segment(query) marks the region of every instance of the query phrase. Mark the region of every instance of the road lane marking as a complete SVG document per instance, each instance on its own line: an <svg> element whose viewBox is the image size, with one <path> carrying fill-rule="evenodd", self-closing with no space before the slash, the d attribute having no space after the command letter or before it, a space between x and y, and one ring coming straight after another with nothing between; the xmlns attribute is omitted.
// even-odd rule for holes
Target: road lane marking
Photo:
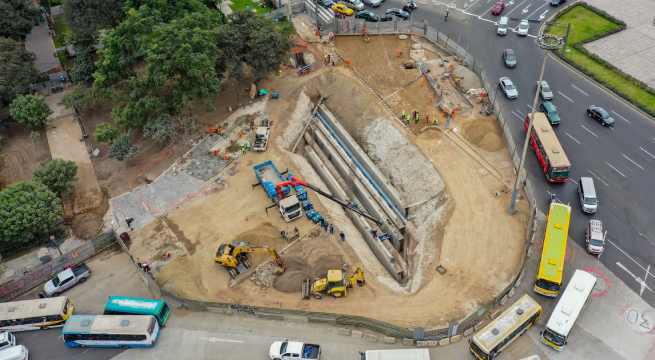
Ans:
<svg viewBox="0 0 655 360"><path fill-rule="evenodd" d="M519 113L513 110L511 113L520 121L523 121L523 116Z"/></svg>
<svg viewBox="0 0 655 360"><path fill-rule="evenodd" d="M593 136L597 138L599 138L597 134L596 134L592 131L583 125L580 125L582 128Z"/></svg>
<svg viewBox="0 0 655 360"><path fill-rule="evenodd" d="M611 112L619 118L628 123L629 124L631 123L628 119L616 112L612 110Z"/></svg>
<svg viewBox="0 0 655 360"><path fill-rule="evenodd" d="M618 169L608 162L605 162L608 166L619 174L623 177L626 178L627 176L620 171Z"/></svg>
<svg viewBox="0 0 655 360"><path fill-rule="evenodd" d="M647 282L647 278L649 274L650 266L650 264L649 264L646 271L644 278L643 284L646 284ZM644 290L643 285L640 291L640 297L642 292L643 294L643 288Z"/></svg>
<svg viewBox="0 0 655 360"><path fill-rule="evenodd" d="M203 340L214 343L215 342L237 343L244 343L244 341L242 340L238 340L228 339L213 337L199 337L200 340Z"/></svg>
<svg viewBox="0 0 655 360"><path fill-rule="evenodd" d="M522 10L522 14L525 14L529 12L529 7L530 9L531 4L529 4L523 9Z"/></svg>
<svg viewBox="0 0 655 360"><path fill-rule="evenodd" d="M622 153L622 156L627 160L632 163L636 166L642 170L645 170L644 167L643 167L635 161L627 156L626 154Z"/></svg>
<svg viewBox="0 0 655 360"><path fill-rule="evenodd" d="M545 19L546 15L549 11L548 8L546 11L545 9L543 13L539 15L539 20L541 21Z"/></svg>
<svg viewBox="0 0 655 360"><path fill-rule="evenodd" d="M533 15L540 10L549 3L545 2L543 2L545 3L538 7L530 13L527 17L528 18L532 18ZM546 11L547 13L547 10Z"/></svg>
<svg viewBox="0 0 655 360"><path fill-rule="evenodd" d="M468 5L463 8L467 10L471 8L481 0L476 0L472 2Z"/></svg>
<svg viewBox="0 0 655 360"><path fill-rule="evenodd" d="M655 159L655 155L654 155L651 153L647 151L647 150L640 146L640 150L648 155L652 158Z"/></svg>
<svg viewBox="0 0 655 360"><path fill-rule="evenodd" d="M525 105L528 107L529 111L533 111L532 105L528 104Z"/></svg>
<svg viewBox="0 0 655 360"><path fill-rule="evenodd" d="M570 138L575 142L580 145L581 143L580 141L567 132L565 132L565 136L566 135Z"/></svg>
<svg viewBox="0 0 655 360"><path fill-rule="evenodd" d="M606 186L609 187L610 187L609 183L606 181L599 175L593 171L589 169L587 171L596 178L602 183Z"/></svg>
<svg viewBox="0 0 655 360"><path fill-rule="evenodd" d="M582 94L586 96L589 96L589 94L574 84L572 82L571 87L572 87L578 91Z"/></svg>
<svg viewBox="0 0 655 360"><path fill-rule="evenodd" d="M567 181L571 182L575 184L576 184L577 187L578 184L579 183L571 178L567 178Z"/></svg>
<svg viewBox="0 0 655 360"><path fill-rule="evenodd" d="M650 292L654 292L653 291L646 283L646 282L639 277L635 275L630 271L622 264L620 262L616 262L617 267L618 266L630 275L640 286L640 294L639 292L640 297L642 297L644 289L648 289Z"/></svg>
<svg viewBox="0 0 655 360"><path fill-rule="evenodd" d="M574 103L576 102L569 97L560 91L557 91L558 94L572 103Z"/></svg>

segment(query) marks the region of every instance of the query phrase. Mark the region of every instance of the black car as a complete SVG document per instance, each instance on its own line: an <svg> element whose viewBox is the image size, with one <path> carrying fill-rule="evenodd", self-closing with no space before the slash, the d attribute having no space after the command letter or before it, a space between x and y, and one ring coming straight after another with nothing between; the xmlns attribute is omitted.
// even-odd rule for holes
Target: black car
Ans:
<svg viewBox="0 0 655 360"><path fill-rule="evenodd" d="M372 12L367 10L362 10L364 11L359 11L355 16L356 18L360 18L366 20L364 21L373 22L379 22L381 17L377 15Z"/></svg>
<svg viewBox="0 0 655 360"><path fill-rule="evenodd" d="M566 1L564 0L550 0L550 5L553 6L558 6L564 3Z"/></svg>
<svg viewBox="0 0 655 360"><path fill-rule="evenodd" d="M505 49L502 54L502 58L506 67L511 68L512 68L516 67L517 63L517 58L513 49Z"/></svg>
<svg viewBox="0 0 655 360"><path fill-rule="evenodd" d="M404 20L405 20L409 19L410 13L401 9L397 8L390 8L385 11L385 15L392 15L400 18Z"/></svg>
<svg viewBox="0 0 655 360"><path fill-rule="evenodd" d="M330 9L334 2L333 0L317 0L318 4L328 9Z"/></svg>
<svg viewBox="0 0 655 360"><path fill-rule="evenodd" d="M587 116L600 122L603 126L610 127L614 126L615 121L609 114L606 110L598 106L592 105L587 108L586 112Z"/></svg>
<svg viewBox="0 0 655 360"><path fill-rule="evenodd" d="M410 0L403 6L402 10L406 11L406 12L410 13L417 9L417 5L415 1L414 0Z"/></svg>

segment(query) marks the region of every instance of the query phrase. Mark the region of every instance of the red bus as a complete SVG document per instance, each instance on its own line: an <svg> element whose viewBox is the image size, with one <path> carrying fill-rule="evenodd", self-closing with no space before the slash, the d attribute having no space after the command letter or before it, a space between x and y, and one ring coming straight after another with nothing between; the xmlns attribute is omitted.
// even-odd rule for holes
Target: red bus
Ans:
<svg viewBox="0 0 655 360"><path fill-rule="evenodd" d="M554 183L560 183L565 182L568 178L571 164L545 114L541 112L535 112L533 122L533 130L530 135L530 143L537 157L539 163L548 181ZM526 116L524 123L524 130L527 130L529 123L529 116Z"/></svg>

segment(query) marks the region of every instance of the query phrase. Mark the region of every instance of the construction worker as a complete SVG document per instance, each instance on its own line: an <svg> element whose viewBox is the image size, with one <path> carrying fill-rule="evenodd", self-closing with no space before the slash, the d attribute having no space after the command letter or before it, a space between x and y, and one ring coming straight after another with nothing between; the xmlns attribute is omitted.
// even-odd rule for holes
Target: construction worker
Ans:
<svg viewBox="0 0 655 360"><path fill-rule="evenodd" d="M444 21L447 22L448 20L449 13L449 9L446 9L446 11L444 17Z"/></svg>
<svg viewBox="0 0 655 360"><path fill-rule="evenodd" d="M342 231L341 230L339 234L341 241L345 241L345 239L346 237L344 232Z"/></svg>

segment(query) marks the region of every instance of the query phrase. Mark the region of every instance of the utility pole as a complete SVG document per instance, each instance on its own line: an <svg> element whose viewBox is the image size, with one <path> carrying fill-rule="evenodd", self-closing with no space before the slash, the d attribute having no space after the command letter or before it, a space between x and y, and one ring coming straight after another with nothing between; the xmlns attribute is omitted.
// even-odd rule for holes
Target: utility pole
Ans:
<svg viewBox="0 0 655 360"><path fill-rule="evenodd" d="M516 207L518 195L518 189L520 181L529 142L533 125L534 112L536 107L544 72L547 58L547 54L544 52L536 90L533 101L531 112L528 114L529 118L529 122L526 134L518 169L512 192L511 202L508 211L512 215L516 213Z"/></svg>

